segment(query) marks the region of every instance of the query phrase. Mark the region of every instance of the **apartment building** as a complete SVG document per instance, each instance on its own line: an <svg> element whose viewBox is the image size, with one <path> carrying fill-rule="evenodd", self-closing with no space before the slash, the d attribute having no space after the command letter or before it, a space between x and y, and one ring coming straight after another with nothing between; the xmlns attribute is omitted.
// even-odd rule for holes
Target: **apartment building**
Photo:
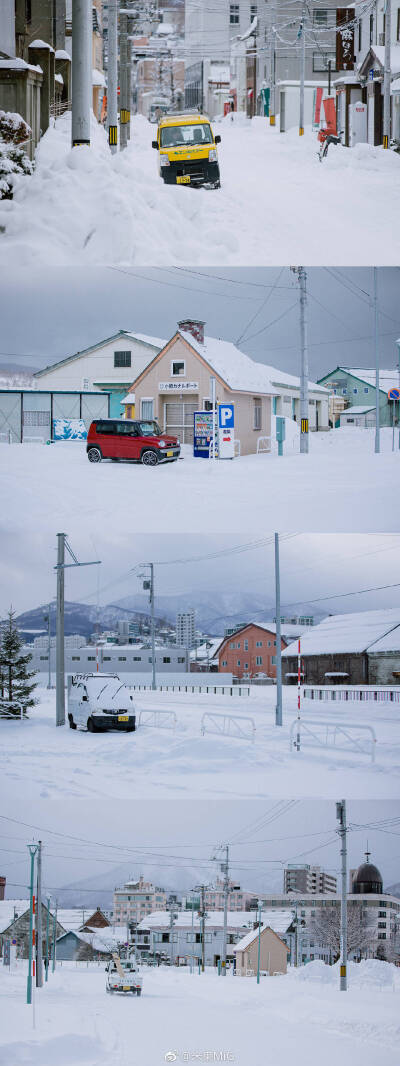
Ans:
<svg viewBox="0 0 400 1066"><path fill-rule="evenodd" d="M113 919L116 925L131 925L135 927L148 915L160 911L164 911L167 903L167 895L163 889L154 885L140 876L139 880L127 881L121 888L115 889L113 900Z"/></svg>
<svg viewBox="0 0 400 1066"><path fill-rule="evenodd" d="M330 894L335 895L337 890L337 878L323 870L319 866L301 865L295 865L289 864L284 871L284 893L297 892L305 893L313 895L325 895Z"/></svg>
<svg viewBox="0 0 400 1066"><path fill-rule="evenodd" d="M229 909L233 911L245 911L254 910L257 905L257 894L244 890L236 883L231 881L229 884L229 892L228 901ZM222 911L224 907L224 883L222 879L217 879L215 885L205 889L205 906L207 911Z"/></svg>
<svg viewBox="0 0 400 1066"><path fill-rule="evenodd" d="M176 643L181 646L189 649L194 647L196 634L195 623L195 609L189 609L188 611L177 614L176 629Z"/></svg>

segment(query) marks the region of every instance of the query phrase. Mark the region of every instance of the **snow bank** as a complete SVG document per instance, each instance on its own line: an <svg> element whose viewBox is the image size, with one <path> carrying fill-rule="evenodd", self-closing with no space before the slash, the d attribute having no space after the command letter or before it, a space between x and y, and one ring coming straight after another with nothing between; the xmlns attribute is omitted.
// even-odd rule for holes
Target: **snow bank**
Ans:
<svg viewBox="0 0 400 1066"><path fill-rule="evenodd" d="M358 963L348 962L348 982L349 988L359 988L369 987L381 990L392 990L396 987L400 987L400 973L394 964L375 959L368 959ZM340 961L331 967L320 960L314 960L299 968L290 970L290 976L299 982L311 983L339 987Z"/></svg>
<svg viewBox="0 0 400 1066"><path fill-rule="evenodd" d="M0 204L0 225L4 230L0 246L0 261L17 265L44 264L109 263L121 265L152 264L280 265L299 261L319 265L322 259L341 266L370 262L397 265L400 240L400 160L397 154L362 144L353 149L330 150L322 166L318 161L316 134L308 130L301 139L295 129L283 135L261 118L250 121L243 116L221 118L222 142L219 148L222 188L216 191L164 186L158 175L157 154L150 148L155 129L140 115L134 119L128 148L111 156L104 129L92 117L91 146L70 148L70 114L65 114L47 131L38 148L36 174L18 188L13 201Z"/></svg>

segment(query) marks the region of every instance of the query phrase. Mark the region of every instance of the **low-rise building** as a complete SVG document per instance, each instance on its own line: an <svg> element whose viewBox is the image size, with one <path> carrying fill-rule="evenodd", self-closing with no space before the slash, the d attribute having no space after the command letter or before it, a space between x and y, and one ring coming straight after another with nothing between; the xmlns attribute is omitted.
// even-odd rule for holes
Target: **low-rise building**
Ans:
<svg viewBox="0 0 400 1066"><path fill-rule="evenodd" d="M256 907L258 898L256 894L242 889L237 883L231 881L229 885L228 906L231 911L247 911L252 910ZM222 879L217 879L215 885L206 888L204 894L205 906L208 911L222 911L224 907L224 883Z"/></svg>
<svg viewBox="0 0 400 1066"><path fill-rule="evenodd" d="M128 881L120 888L114 890L113 914L116 924L136 927L146 916L155 912L164 912L167 901L167 895L164 889L155 886L140 876L139 880Z"/></svg>
<svg viewBox="0 0 400 1066"><path fill-rule="evenodd" d="M223 640L218 650L219 672L223 674L227 672L240 679L249 680L262 676L272 679L276 677L276 624L268 622L264 623L250 622ZM282 625L281 630L281 645L282 651L287 648L288 644L303 632L303 626Z"/></svg>
<svg viewBox="0 0 400 1066"><path fill-rule="evenodd" d="M361 425L375 425L376 383L376 373L375 368L351 368L343 366L337 366L334 370L322 376L318 382L329 390L331 402L331 414L333 428L344 424L345 419L347 424ZM392 388L398 388L400 384L400 371L398 366L391 369L380 369L379 378L379 398L380 426L392 426L393 404L388 398L388 391ZM356 414L363 417L359 422Z"/></svg>
<svg viewBox="0 0 400 1066"><path fill-rule="evenodd" d="M145 675L152 675L152 651L150 643L134 644L87 644L85 640L79 647L66 645L65 650L65 673L90 673L99 668L100 672L118 672L118 674L128 673L133 676L137 674L145 681ZM155 648L155 662L157 675L181 675L187 671L187 649L174 645ZM49 668L48 648L46 642L44 646L23 645L23 654L31 654L30 669L46 674ZM56 647L53 643L50 650L50 671L56 671Z"/></svg>
<svg viewBox="0 0 400 1066"><path fill-rule="evenodd" d="M253 975L258 972L258 967L262 973L272 976L278 974L286 974L288 957L290 949L277 932L267 925L262 924L260 929L254 929L239 941L234 948L236 963L236 972L241 976Z"/></svg>
<svg viewBox="0 0 400 1066"><path fill-rule="evenodd" d="M167 961L172 965L183 964L188 965L201 959L204 951L205 966L217 966L222 957L223 941L224 915L223 911L208 912L204 922L197 912L185 910L172 914L167 911L151 914L138 925L136 936L136 950L138 957L144 960ZM229 910L227 918L227 963L233 965L235 960L235 945L249 932L253 932L256 924L253 916L246 912ZM263 925L289 926L291 919L291 910L286 910L284 917L277 913L273 915L262 913Z"/></svg>
<svg viewBox="0 0 400 1066"><path fill-rule="evenodd" d="M322 685L366 685L373 684L392 685L400 683L400 608L328 616L318 625L304 631L301 637L301 664L302 680L306 683L314 683ZM297 684L298 656L298 647L296 643L289 645L282 654L282 673L284 683Z"/></svg>

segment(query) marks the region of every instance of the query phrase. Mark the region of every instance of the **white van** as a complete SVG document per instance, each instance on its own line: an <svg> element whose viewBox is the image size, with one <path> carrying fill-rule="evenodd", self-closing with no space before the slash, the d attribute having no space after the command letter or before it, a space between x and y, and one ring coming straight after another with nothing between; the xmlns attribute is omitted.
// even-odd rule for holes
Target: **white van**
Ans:
<svg viewBox="0 0 400 1066"><path fill-rule="evenodd" d="M68 720L71 729L84 728L91 732L114 730L130 732L135 731L136 725L136 710L131 692L128 686L121 681L118 675L94 673L74 675L68 678Z"/></svg>

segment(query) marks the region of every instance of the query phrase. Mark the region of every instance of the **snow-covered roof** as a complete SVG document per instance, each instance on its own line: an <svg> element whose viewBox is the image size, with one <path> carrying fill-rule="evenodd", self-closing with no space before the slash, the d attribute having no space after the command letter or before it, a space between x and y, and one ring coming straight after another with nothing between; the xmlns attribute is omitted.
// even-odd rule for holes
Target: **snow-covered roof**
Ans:
<svg viewBox="0 0 400 1066"><path fill-rule="evenodd" d="M400 625L400 607L396 608L329 616L316 626L307 628L301 639L301 656L345 653L361 653L367 650L375 650L376 643ZM290 645L283 653L283 659L297 655L297 642ZM398 640L398 633L394 639Z"/></svg>
<svg viewBox="0 0 400 1066"><path fill-rule="evenodd" d="M192 649L190 653L190 658L193 660L208 660L211 662L215 656L218 649L222 643L224 638L223 637L219 637L212 640L204 642L197 647L197 649Z"/></svg>
<svg viewBox="0 0 400 1066"><path fill-rule="evenodd" d="M400 625L399 625L373 644L369 651L371 654L388 651L400 651Z"/></svg>
<svg viewBox="0 0 400 1066"><path fill-rule="evenodd" d="M386 391L393 387L398 387L400 378L398 366L392 370L380 369L379 374L379 382L381 390ZM340 367L339 369L346 371L347 373L364 381L369 385L375 387L375 368L371 369L362 368L358 367L354 368Z"/></svg>
<svg viewBox="0 0 400 1066"><path fill-rule="evenodd" d="M169 927L170 923L170 911L157 911L151 913L141 920L137 927L139 930L156 929ZM239 929L244 929L253 924L254 918L254 913L243 911L228 911L228 928L232 930ZM206 927L219 929L223 928L224 920L224 911L210 911L206 920ZM174 924L174 928L189 929L192 924L192 912L189 910L178 912ZM194 928L198 928L200 924L198 913L193 913L193 924Z"/></svg>
<svg viewBox="0 0 400 1066"><path fill-rule="evenodd" d="M42 68L38 65L30 64L19 58L11 58L9 59L0 59L0 69L22 69L31 70L37 73L43 74Z"/></svg>
<svg viewBox="0 0 400 1066"><path fill-rule="evenodd" d="M6 899L0 901L0 934L11 925L14 919L14 915L18 917L26 912L29 907L29 899Z"/></svg>
<svg viewBox="0 0 400 1066"><path fill-rule="evenodd" d="M281 936L286 933L293 920L293 916L290 910L278 910L269 912L262 912L262 919L261 934L269 927L276 935ZM250 930L237 944L234 949L235 953L241 951L247 948L254 940L258 939L259 932L258 928Z"/></svg>
<svg viewBox="0 0 400 1066"><path fill-rule="evenodd" d="M53 48L50 44L46 42L41 39L36 39L29 43L29 48L39 48L48 50L50 52L54 52Z"/></svg>
<svg viewBox="0 0 400 1066"><path fill-rule="evenodd" d="M127 394L121 401L120 399L120 404L123 405L129 404L130 405L135 402L135 394L136 393L132 392Z"/></svg>
<svg viewBox="0 0 400 1066"><path fill-rule="evenodd" d="M220 644L225 643L225 641L235 641L247 627L253 625L276 636L276 623L267 621L265 622L250 620L250 621L225 638L222 638ZM286 640L295 640L311 627L294 624L283 623L281 626L281 637Z"/></svg>
<svg viewBox="0 0 400 1066"><path fill-rule="evenodd" d="M392 76L400 74L400 44L390 46L390 67ZM370 45L370 51L376 58L383 70L385 63L385 46Z"/></svg>
<svg viewBox="0 0 400 1066"><path fill-rule="evenodd" d="M120 330L114 334L101 340L95 344L88 347L47 366L40 370L35 372L34 378L38 378L84 356L96 351L105 345L118 340L137 341L152 348L156 348L158 352L165 346L166 342L164 339L156 338L139 333L135 333L130 331ZM143 364L140 369L141 374L148 364L154 357L154 353L152 350L147 358L144 353L142 354ZM135 355L137 362L139 358Z"/></svg>
<svg viewBox="0 0 400 1066"><path fill-rule="evenodd" d="M62 60L67 60L71 62L71 57L67 51L63 49L57 49L55 53L55 59Z"/></svg>
<svg viewBox="0 0 400 1066"><path fill-rule="evenodd" d="M361 406L355 405L347 408L339 414L341 418L349 414L356 415L354 416L364 414L372 410L375 410L375 405L373 404L368 406Z"/></svg>
<svg viewBox="0 0 400 1066"><path fill-rule="evenodd" d="M106 81L104 73L93 67L92 72L92 86L99 86L106 87Z"/></svg>
<svg viewBox="0 0 400 1066"><path fill-rule="evenodd" d="M274 367L256 362L230 342L206 336L203 343L196 340L192 333L179 329L180 334L225 382L232 391L255 392L270 395L277 395L281 386L299 389L300 385L299 378L281 371ZM310 381L308 391L324 394L328 393L325 388Z"/></svg>

